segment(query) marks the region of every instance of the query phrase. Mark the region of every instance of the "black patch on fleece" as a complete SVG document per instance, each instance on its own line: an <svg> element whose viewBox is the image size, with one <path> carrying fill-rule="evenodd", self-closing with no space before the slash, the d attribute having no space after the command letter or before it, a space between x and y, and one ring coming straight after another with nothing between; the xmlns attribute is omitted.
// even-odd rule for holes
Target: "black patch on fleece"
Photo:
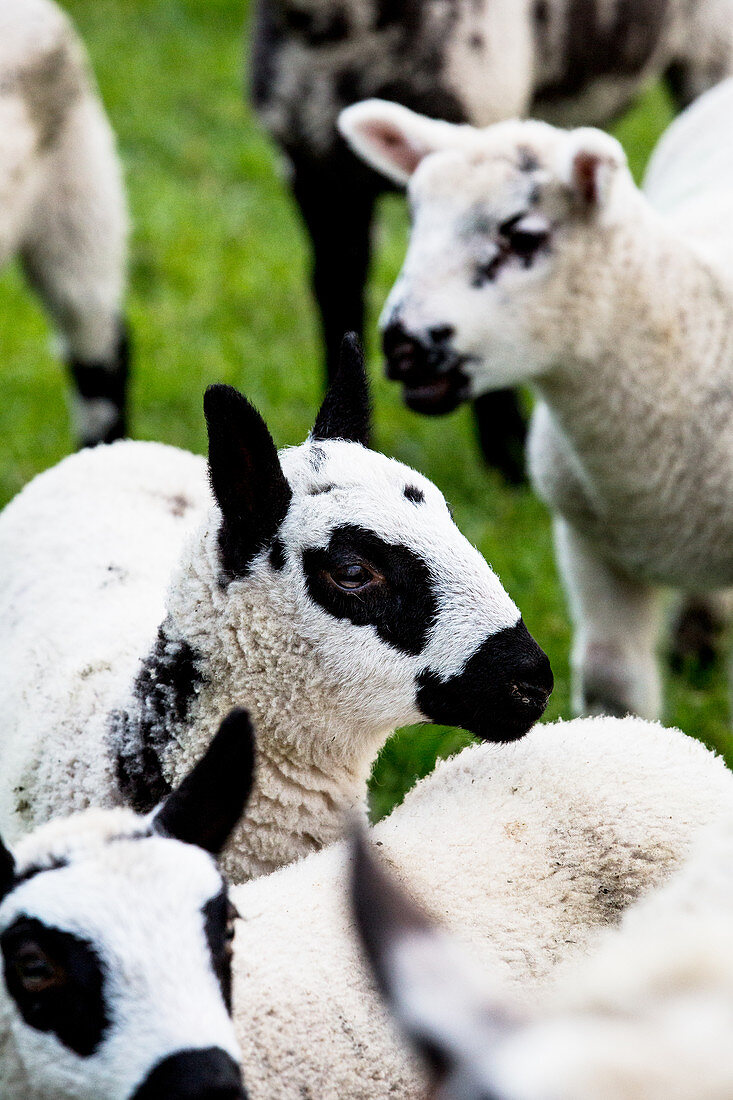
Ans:
<svg viewBox="0 0 733 1100"><path fill-rule="evenodd" d="M182 1050L165 1058L156 1065L129 1100L191 1100L211 1098L215 1100L247 1100L247 1095L242 1086L240 1070L230 1055L220 1048Z"/></svg>
<svg viewBox="0 0 733 1100"><path fill-rule="evenodd" d="M232 1007L232 955L231 944L227 938L228 923L231 910L226 888L224 886L220 893L208 901L203 908L204 930L212 961L212 966L220 986L227 1010L231 1015Z"/></svg>
<svg viewBox="0 0 733 1100"><path fill-rule="evenodd" d="M398 650L415 656L423 650L437 615L437 600L434 580L426 563L406 546L387 542L373 532L355 525L343 525L335 528L325 549L311 549L303 551L303 565L308 591L312 599L336 618L344 618L359 626L373 626L381 639ZM343 591L327 579L327 574L335 569L361 562L367 563L384 578L383 582L362 591Z"/></svg>
<svg viewBox="0 0 733 1100"><path fill-rule="evenodd" d="M116 778L124 803L138 812L144 813L154 808L172 789L163 773L161 760L165 750L188 720L192 703L198 691L207 681L201 667L201 656L184 639L170 639L161 625L152 650L143 661L133 687L134 709L112 711L109 720L110 741L115 755Z"/></svg>
<svg viewBox="0 0 733 1100"><path fill-rule="evenodd" d="M423 491L417 487L410 485L406 485L403 491L405 498L417 505L423 503L425 499Z"/></svg>
<svg viewBox="0 0 733 1100"><path fill-rule="evenodd" d="M25 1022L35 1030L52 1033L68 1048L83 1057L91 1056L103 1040L110 1023L107 1013L104 994L105 977L102 962L90 941L46 925L36 919L20 917L0 935L6 988ZM21 962L25 959L27 963L38 960L38 967L58 977L47 989L31 992L24 988L20 975Z"/></svg>
<svg viewBox="0 0 733 1100"><path fill-rule="evenodd" d="M523 736L544 712L553 687L553 677L548 659L529 633L521 617L516 624L489 636L468 660L460 674L443 681L435 671L425 670L417 678L417 704L424 715L433 722L461 727L481 738L490 741L510 741Z"/></svg>

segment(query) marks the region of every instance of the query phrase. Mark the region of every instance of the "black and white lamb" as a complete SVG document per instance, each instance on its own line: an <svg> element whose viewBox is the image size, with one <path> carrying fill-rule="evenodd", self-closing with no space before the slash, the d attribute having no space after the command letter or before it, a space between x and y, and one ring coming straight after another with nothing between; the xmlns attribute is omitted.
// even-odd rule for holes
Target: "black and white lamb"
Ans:
<svg viewBox="0 0 733 1100"><path fill-rule="evenodd" d="M127 809L93 810L49 823L22 840L12 852L0 841L0 1095L6 1100L154 1100L161 1097L182 1100L245 1100L237 1045L231 1018L231 959L235 912L214 858L243 811L252 778L254 744L246 713L234 712L226 719L198 765L152 814L142 818Z"/></svg>
<svg viewBox="0 0 733 1100"><path fill-rule="evenodd" d="M653 155L642 190L634 184L618 141L594 129L563 131L538 121L507 122L482 130L437 123L389 103L355 105L342 117L342 127L365 156L409 182L415 221L404 267L384 311L385 339L404 387L420 393L422 401L462 400L494 387L526 381L538 396L529 441L530 477L554 515L557 555L574 623L574 704L578 710L658 715L661 688L655 656L662 585L695 595L733 585L733 439L730 430L733 327L732 199L728 181L733 154L729 123L733 106L733 78L702 96L670 126Z"/></svg>
<svg viewBox="0 0 733 1100"><path fill-rule="evenodd" d="M73 411L80 443L87 445L117 439L126 433L126 397L128 366L128 342L122 315L125 280L127 210L114 138L94 84L82 44L66 15L52 0L4 0L0 8L0 267L16 255L21 260L30 283L37 291L58 329L74 387Z"/></svg>
<svg viewBox="0 0 733 1100"><path fill-rule="evenodd" d="M335 125L340 109L374 95L451 122L468 122L480 126L531 112L564 125L603 124L623 109L650 77L667 72L680 103L685 103L733 71L733 6L730 0L406 0L257 0L253 57L253 100L262 122L287 155L293 168L292 188L314 247L313 284L322 319L329 368L335 368L342 332L362 329L365 283L370 255L370 232L375 202L387 182L358 162L340 140ZM480 398L479 423L485 456L514 480L522 470L523 421L511 392Z"/></svg>
<svg viewBox="0 0 733 1100"><path fill-rule="evenodd" d="M4 733L0 743L1 827L17 833L60 813L94 804L150 809L202 752L224 714L235 705L247 705L258 728L259 767L247 819L235 833L224 864L235 881L258 875L318 848L341 834L344 809L362 804L372 763L394 727L423 720L459 725L490 741L520 738L543 713L552 685L551 667L492 570L456 528L441 492L420 474L361 445L368 423L366 376L357 346L347 343L347 356L306 443L279 454L260 415L236 390L218 385L205 397L212 501L203 458L159 444L127 441L73 455L26 486L0 517L0 690L4 703Z"/></svg>

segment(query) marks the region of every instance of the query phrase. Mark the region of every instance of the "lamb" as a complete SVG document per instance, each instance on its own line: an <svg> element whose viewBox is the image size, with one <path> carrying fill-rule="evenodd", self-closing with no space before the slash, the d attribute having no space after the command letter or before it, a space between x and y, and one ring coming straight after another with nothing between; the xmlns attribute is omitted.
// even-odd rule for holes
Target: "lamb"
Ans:
<svg viewBox="0 0 733 1100"><path fill-rule="evenodd" d="M48 824L23 839L13 853L0 840L0 948L4 968L0 983L0 1095L7 1099L25 1097L35 1100L150 1100L163 1096L180 1100L245 1100L230 1006L232 937L235 913L214 857L243 811L252 777L254 745L247 714L240 711L229 714L198 765L152 814L142 818L127 809L93 810Z"/></svg>
<svg viewBox="0 0 733 1100"><path fill-rule="evenodd" d="M522 737L542 713L553 685L549 662L524 625L518 610L478 551L459 532L439 490L418 473L361 445L368 432L367 382L358 345L346 341L344 364L304 445L278 453L261 416L235 389L212 386L205 396L213 506L202 458L159 444L126 442L69 457L26 487L0 517L0 691L6 729L0 745L0 821L9 834L90 803L151 809L201 753L230 707L246 704L258 729L259 766L249 812L224 854L224 866L234 881L265 873L340 836L344 810L362 804L373 759L396 726L425 720L460 725L489 740Z"/></svg>
<svg viewBox="0 0 733 1100"><path fill-rule="evenodd" d="M716 592L733 584L733 448L729 376L733 367L733 267L730 248L731 198L726 183L733 144L724 140L733 106L733 79L703 96L671 126L655 151L642 192L632 182L622 149L613 138L594 130L561 131L536 121L503 123L482 131L439 124L387 103L359 104L341 117L343 130L369 160L409 183L415 221L405 264L383 313L384 341L392 372L423 406L459 402L490 389L527 381L538 399L528 444L531 482L553 513L557 556L575 628L572 658L575 710L656 716L661 706L655 651L661 585L687 593Z"/></svg>
<svg viewBox="0 0 733 1100"><path fill-rule="evenodd" d="M660 884L681 864L701 830L729 815L733 801L733 775L705 747L678 732L639 720L598 717L536 727L524 739L508 745L470 746L419 783L393 813L369 831L373 842L392 872L420 904L432 907L445 926L471 948L500 991L513 998L523 990L529 1003L546 988L562 960L586 956L609 926L617 926L626 908ZM408 1056L381 1006L352 932L346 887L348 852L340 843L276 873L236 887L231 895L242 918L236 929L234 969L234 1018L250 1100L294 1100L303 1096L350 1100L424 1097L426 1081L419 1062Z"/></svg>
<svg viewBox="0 0 733 1100"><path fill-rule="evenodd" d="M313 247L313 288L321 315L329 373L335 369L342 332L363 326L364 290L370 256L370 231L377 197L387 188L384 180L358 163L338 137L336 119L341 108L375 95L443 120L481 125L531 112L563 125L604 124L620 112L652 76L666 73L678 102L683 105L733 71L733 5L730 0L565 0L454 0L450 3L422 3L418 0L257 0L254 30L252 99L262 122L292 164L292 188ZM477 410L484 456L514 482L523 476L524 421L513 394L508 391L480 397Z"/></svg>
<svg viewBox="0 0 733 1100"><path fill-rule="evenodd" d="M83 446L117 439L126 433L126 393L129 364L128 338L123 316L127 222L126 203L114 138L93 82L84 49L68 18L52 0L3 0L0 17L0 266L18 257L58 329L74 387L73 410L79 440Z"/></svg>
<svg viewBox="0 0 733 1100"><path fill-rule="evenodd" d="M733 959L730 946L730 927L733 914L733 817L730 813L701 833L689 857L670 879L627 911L620 926L605 933L591 958L559 967L547 991L529 1013L492 983L478 982L465 954L432 924L407 893L384 872L361 839L358 844L353 886L357 921L379 983L417 1048L430 1058L443 1100L581 1100L602 1096L606 1100L717 1100L733 1093L733 1060L730 1055L733 994Z"/></svg>

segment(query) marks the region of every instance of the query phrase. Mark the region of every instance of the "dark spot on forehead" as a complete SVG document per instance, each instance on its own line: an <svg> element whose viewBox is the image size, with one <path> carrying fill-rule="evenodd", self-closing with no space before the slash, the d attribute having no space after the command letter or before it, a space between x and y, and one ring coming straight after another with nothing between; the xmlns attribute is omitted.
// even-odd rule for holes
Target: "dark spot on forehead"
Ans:
<svg viewBox="0 0 733 1100"><path fill-rule="evenodd" d="M105 977L103 964L91 941L47 925L34 918L20 917L0 935L6 989L26 1023L37 1031L53 1033L63 1045L83 1057L91 1056L101 1043L110 1024L104 998ZM32 961L41 959L52 980L47 988L37 991L27 989L21 975L24 960Z"/></svg>
<svg viewBox="0 0 733 1100"><path fill-rule="evenodd" d="M286 560L284 544L280 538L276 537L273 541L269 554L269 561L271 566L274 570L279 571L283 568Z"/></svg>
<svg viewBox="0 0 733 1100"><path fill-rule="evenodd" d="M533 16L535 21L538 25L543 26L549 21L549 7L548 0L536 0L533 10Z"/></svg>
<svg viewBox="0 0 733 1100"><path fill-rule="evenodd" d="M425 499L423 491L417 487L412 485L406 485L403 491L404 497L416 505L423 503Z"/></svg>
<svg viewBox="0 0 733 1100"><path fill-rule="evenodd" d="M473 33L469 38L469 44L470 48L477 51L483 49L485 44L484 36L479 33Z"/></svg>
<svg viewBox="0 0 733 1100"><path fill-rule="evenodd" d="M308 490L308 495L313 496L317 496L331 492L335 487L333 483L328 483L321 486L315 486Z"/></svg>
<svg viewBox="0 0 733 1100"><path fill-rule="evenodd" d="M321 468L326 459L326 454L322 446L314 445L310 448L309 461L311 468L317 473Z"/></svg>
<svg viewBox="0 0 733 1100"><path fill-rule="evenodd" d="M519 166L521 171L528 172L537 170L539 167L539 161L535 153L529 147L523 146L518 149L519 155Z"/></svg>
<svg viewBox="0 0 733 1100"><path fill-rule="evenodd" d="M327 547L303 551L303 564L309 596L335 618L348 620L357 626L372 626L381 639L398 650L413 655L419 654L424 647L437 614L437 601L434 582L430 569L421 557L405 545L389 543L373 532L355 525L342 525L333 530ZM367 564L381 579L364 590L346 591L338 587L333 578L344 568L356 564Z"/></svg>

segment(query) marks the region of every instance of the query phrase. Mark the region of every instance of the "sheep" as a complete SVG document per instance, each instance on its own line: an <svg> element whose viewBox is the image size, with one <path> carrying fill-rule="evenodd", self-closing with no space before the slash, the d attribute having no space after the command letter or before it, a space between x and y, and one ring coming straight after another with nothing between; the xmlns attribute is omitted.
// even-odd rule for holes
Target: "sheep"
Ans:
<svg viewBox="0 0 733 1100"><path fill-rule="evenodd" d="M0 694L4 702L5 735L0 742L0 823L10 835L60 813L99 803L149 810L202 752L224 712L246 704L258 729L260 761L249 812L224 854L224 866L234 881L267 872L340 836L344 809L363 803L371 764L397 725L426 721L459 725L488 740L521 737L543 713L553 684L549 661L525 627L518 610L478 551L460 534L439 489L418 473L361 445L368 432L367 380L357 344L346 341L344 366L326 398L306 443L278 454L265 423L245 398L229 386L211 386L205 398L213 506L203 458L158 444L127 441L71 456L27 486L0 516Z"/></svg>
<svg viewBox="0 0 733 1100"><path fill-rule="evenodd" d="M438 928L380 865L360 837L356 843L352 888L357 925L380 987L416 1048L427 1058L441 1100L587 1100L588 1096L614 1100L718 1100L733 1093L733 1060L729 1054L733 998L733 958L730 946L730 926L733 915L733 817L729 814L701 833L690 856L669 880L627 911L620 927L607 931L589 959L559 967L548 990L530 1010L491 981L480 981L466 953Z"/></svg>
<svg viewBox="0 0 733 1100"><path fill-rule="evenodd" d="M113 134L93 82L84 49L69 19L52 0L5 0L0 7L0 267L17 256L58 329L74 389L72 408L81 445L112 441L126 434L126 394L129 365L129 340L123 316L127 226L126 200Z"/></svg>
<svg viewBox="0 0 733 1100"><path fill-rule="evenodd" d="M586 956L609 926L617 926L626 908L665 880L683 860L700 831L727 816L733 803L733 777L719 758L682 733L637 719L596 717L535 727L524 739L508 745L480 744L467 748L419 783L394 812L369 831L373 842L397 879L469 947L507 997L540 995L563 960ZM236 929L234 966L234 1019L250 1100L293 1100L307 1095L333 1100L380 1100L423 1097L426 1082L418 1060L407 1055L383 1011L353 935L346 890L348 852L341 843L266 877L237 886L231 895L242 918Z"/></svg>
<svg viewBox="0 0 733 1100"><path fill-rule="evenodd" d="M262 123L286 155L292 167L292 189L313 246L313 289L322 319L328 373L334 370L344 329L362 330L365 284L370 256L370 231L376 199L387 188L384 180L358 163L338 137L336 121L340 108L376 95L447 121L482 125L530 112L565 125L604 124L624 108L651 76L667 72L678 102L684 104L733 71L733 3L729 0L541 0L454 0L450 3L423 3L411 0L257 0L254 28L252 98ZM523 479L524 416L509 390L480 397L477 409L480 440L485 457L513 483Z"/></svg>
<svg viewBox="0 0 733 1100"><path fill-rule="evenodd" d="M231 1014L231 954L235 913L214 857L243 811L252 777L254 746L247 714L241 711L229 714L199 764L152 813L143 818L128 809L91 810L44 826L24 838L12 852L0 840L0 951L4 968L0 981L0 1094L7 1100L26 1096L35 1100L150 1100L162 1096L184 1100L245 1100Z"/></svg>
<svg viewBox="0 0 733 1100"><path fill-rule="evenodd" d="M702 97L668 129L652 159L643 191L634 186L620 144L592 128L565 132L536 121L501 123L482 131L439 124L387 103L358 104L342 116L342 129L365 157L409 183L415 218L408 254L383 315L385 345L393 377L400 378L416 407L459 402L494 387L527 381L537 397L529 441L530 480L553 514L557 557L575 628L572 657L575 711L657 716L661 689L654 652L661 586L702 594L733 585L733 442L728 427L731 411L730 371L733 366L733 273L729 235L731 204L725 167L733 146L723 140L733 106L733 79Z"/></svg>

